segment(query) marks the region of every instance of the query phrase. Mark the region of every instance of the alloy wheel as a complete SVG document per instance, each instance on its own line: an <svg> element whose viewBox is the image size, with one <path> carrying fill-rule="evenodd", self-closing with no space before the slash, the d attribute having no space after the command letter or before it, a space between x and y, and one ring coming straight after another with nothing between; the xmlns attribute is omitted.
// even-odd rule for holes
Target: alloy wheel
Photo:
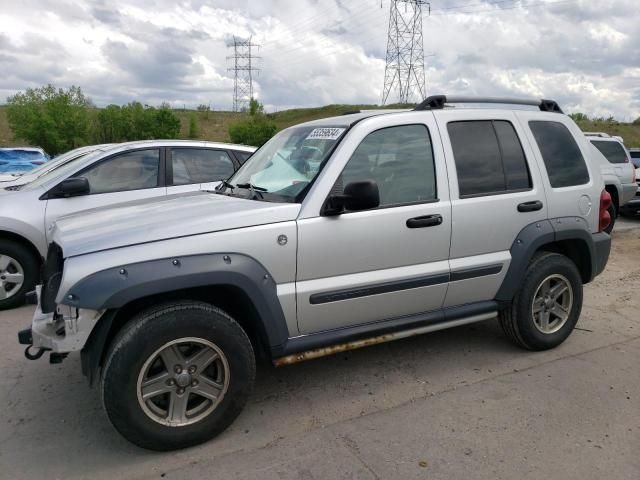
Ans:
<svg viewBox="0 0 640 480"><path fill-rule="evenodd" d="M534 295L532 303L532 314L535 327L542 333L547 334L551 334L556 332L562 328L569 318L573 304L573 291L570 283L567 278L559 274L553 274L544 279L539 286Z"/></svg>
<svg viewBox="0 0 640 480"><path fill-rule="evenodd" d="M222 350L213 343L201 338L186 337L172 341L159 348L147 359L140 372L137 384L137 394L139 403L142 409L149 418L161 424L174 427L192 424L201 420L212 413L222 400L228 388L230 377L229 364Z"/></svg>

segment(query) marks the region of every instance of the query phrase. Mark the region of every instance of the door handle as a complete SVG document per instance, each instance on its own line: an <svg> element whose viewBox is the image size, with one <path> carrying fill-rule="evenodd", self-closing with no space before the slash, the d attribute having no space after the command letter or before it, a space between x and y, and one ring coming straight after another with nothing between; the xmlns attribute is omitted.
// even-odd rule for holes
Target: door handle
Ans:
<svg viewBox="0 0 640 480"><path fill-rule="evenodd" d="M540 201L534 201L526 202L519 204L516 209L520 212L530 212L540 210L543 208L543 203Z"/></svg>
<svg viewBox="0 0 640 480"><path fill-rule="evenodd" d="M443 221L442 216L438 214L430 215L411 218L406 221L407 228L421 228L440 225Z"/></svg>

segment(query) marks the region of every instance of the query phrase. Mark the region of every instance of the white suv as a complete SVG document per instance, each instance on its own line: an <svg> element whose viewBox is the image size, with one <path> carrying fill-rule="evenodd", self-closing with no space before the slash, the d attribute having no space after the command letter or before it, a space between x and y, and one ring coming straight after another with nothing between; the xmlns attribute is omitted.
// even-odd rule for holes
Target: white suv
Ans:
<svg viewBox="0 0 640 480"><path fill-rule="evenodd" d="M612 230L617 216L636 195L637 190L635 166L631 161L630 155L625 147L621 137L599 132L584 132L588 139L601 155L595 154L594 157L599 161L606 190L610 193L613 201L609 211L612 221L607 230L609 234Z"/></svg>
<svg viewBox="0 0 640 480"><path fill-rule="evenodd" d="M20 332L19 339L31 360L49 352L50 362L60 362L71 352L81 352L82 368L91 383L100 381L103 404L114 427L135 444L158 450L181 448L204 441L224 430L241 411L253 387L257 351L279 366L377 343L498 317L506 336L521 348L541 350L555 347L568 338L580 316L584 285L604 270L612 241L606 232L610 200L588 142L575 123L552 101L500 100L504 108L448 108L448 104L466 100L475 104L498 100L437 97L427 99L413 111L356 113L293 126L278 133L215 191L145 201L61 218L52 229L42 288L30 298L39 302L30 327Z"/></svg>

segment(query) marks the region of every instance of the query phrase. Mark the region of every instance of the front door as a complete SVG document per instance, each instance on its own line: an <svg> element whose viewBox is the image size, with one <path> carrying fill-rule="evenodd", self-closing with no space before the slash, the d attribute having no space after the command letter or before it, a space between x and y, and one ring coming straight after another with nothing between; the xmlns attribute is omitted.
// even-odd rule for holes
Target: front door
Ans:
<svg viewBox="0 0 640 480"><path fill-rule="evenodd" d="M357 146L348 153L348 161L327 193L340 193L348 183L365 180L375 180L380 190L380 207L372 210L346 213L335 216L323 216L320 211L317 216L299 219L298 269L296 286L299 330L305 334L441 309L445 297L449 274L448 258L451 230L451 211L443 154L438 141L431 141L437 134L431 114L416 114L416 123L383 127L390 122L373 119L353 128L350 137L359 136ZM331 168L345 161L334 157Z"/></svg>
<svg viewBox="0 0 640 480"><path fill-rule="evenodd" d="M47 242L51 241L50 234L52 225L59 217L94 208L114 205L120 203L166 195L166 190L161 173L160 150L156 148L131 151L114 155L98 162L77 173L73 177L85 177L89 182L90 190L89 194L67 198L54 198L47 200L45 219Z"/></svg>

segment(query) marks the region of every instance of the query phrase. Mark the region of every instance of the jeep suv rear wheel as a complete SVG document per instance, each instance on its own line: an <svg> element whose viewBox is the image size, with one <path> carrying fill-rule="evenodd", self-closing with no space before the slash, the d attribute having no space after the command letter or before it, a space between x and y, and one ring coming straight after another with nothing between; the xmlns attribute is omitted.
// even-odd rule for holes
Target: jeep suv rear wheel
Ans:
<svg viewBox="0 0 640 480"><path fill-rule="evenodd" d="M224 312L206 303L184 301L165 305L143 312L130 321L114 339L106 360L102 380L102 394L104 407L115 428L130 441L142 447L154 450L170 450L187 447L206 441L224 430L240 413L251 391L255 375L255 359L249 339L241 327Z"/></svg>
<svg viewBox="0 0 640 480"><path fill-rule="evenodd" d="M544 350L556 347L568 337L574 328L581 311L583 294L581 276L575 264L565 256L556 253L542 252L534 257L527 270L521 288L514 298L510 306L500 313L500 324L507 337L517 345L530 350Z"/></svg>

